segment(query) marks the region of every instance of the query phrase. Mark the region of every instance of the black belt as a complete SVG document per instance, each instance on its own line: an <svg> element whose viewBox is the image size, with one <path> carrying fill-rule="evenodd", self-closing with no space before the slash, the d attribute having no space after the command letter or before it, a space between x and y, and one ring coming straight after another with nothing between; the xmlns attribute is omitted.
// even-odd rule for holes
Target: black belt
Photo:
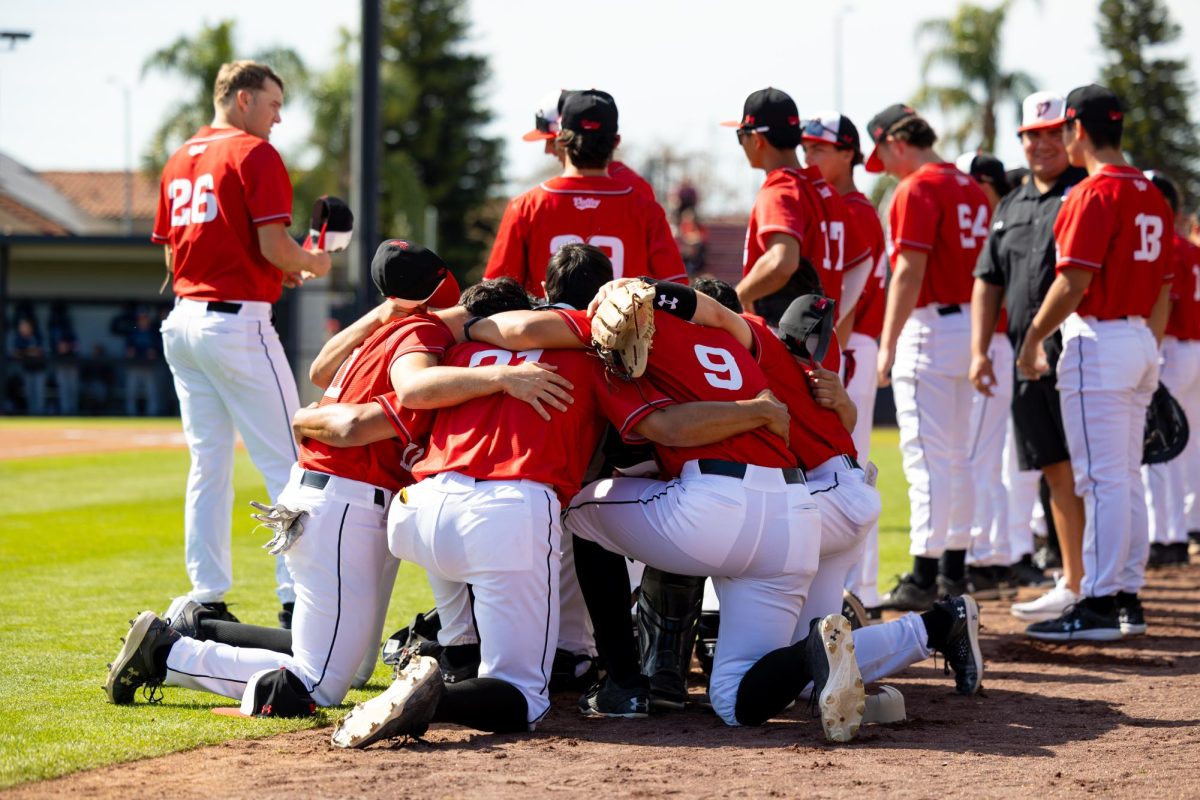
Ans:
<svg viewBox="0 0 1200 800"><path fill-rule="evenodd" d="M238 314L242 308L242 304L222 301L208 301L205 308L209 311L231 314Z"/></svg>
<svg viewBox="0 0 1200 800"><path fill-rule="evenodd" d="M309 470L305 470L302 475L300 483L304 486L320 490L324 490L328 483L331 476L328 474ZM385 506L385 495L383 490L377 487L374 490L374 503L379 506Z"/></svg>
<svg viewBox="0 0 1200 800"><path fill-rule="evenodd" d="M961 305L948 305L944 306L939 306L936 310L938 315L942 317L956 315L962 313Z"/></svg>
<svg viewBox="0 0 1200 800"><path fill-rule="evenodd" d="M697 463L700 473L736 478L740 479L744 478L747 470L747 465L739 463L715 459L699 459ZM786 484L805 484L804 472L798 468L780 468Z"/></svg>

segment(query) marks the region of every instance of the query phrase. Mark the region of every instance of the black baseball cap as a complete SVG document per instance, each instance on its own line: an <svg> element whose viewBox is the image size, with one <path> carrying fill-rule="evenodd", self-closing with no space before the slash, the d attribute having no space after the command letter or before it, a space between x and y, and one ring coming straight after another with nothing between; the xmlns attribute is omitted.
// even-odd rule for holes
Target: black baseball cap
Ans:
<svg viewBox="0 0 1200 800"><path fill-rule="evenodd" d="M240 707L220 707L211 709L214 714L237 717L305 717L314 715L317 705L307 688L298 676L282 667L275 669L260 670L252 675L243 694Z"/></svg>
<svg viewBox="0 0 1200 800"><path fill-rule="evenodd" d="M379 291L386 297L422 303L432 308L450 308L458 304L460 291L454 276L441 258L434 252L414 242L401 239L392 239L381 244L371 262L371 277Z"/></svg>
<svg viewBox="0 0 1200 800"><path fill-rule="evenodd" d="M771 87L752 92L744 102L742 117L738 120L723 121L721 125L751 132L765 132L769 131L786 135L790 133L794 134L795 142L792 146L798 145L801 138L801 122L796 104L790 96L781 90Z"/></svg>
<svg viewBox="0 0 1200 800"><path fill-rule="evenodd" d="M910 119L919 117L918 113L911 107L905 104L894 104L881 111L870 120L867 127L868 132L875 147L866 162L865 167L868 172L875 173L882 173L884 169L883 165L876 152L877 148L897 125Z"/></svg>
<svg viewBox="0 0 1200 800"><path fill-rule="evenodd" d="M560 129L573 131L577 133L599 133L616 134L618 130L618 112L617 107L611 95L605 92L593 89L565 92L560 99L559 114Z"/></svg>
<svg viewBox="0 0 1200 800"><path fill-rule="evenodd" d="M969 175L979 183L987 183L993 186L999 196L1003 197L1010 191L1011 187L1003 163L995 157L986 153L965 153L956 160L955 164L959 170Z"/></svg>
<svg viewBox="0 0 1200 800"><path fill-rule="evenodd" d="M836 304L834 300L817 294L808 294L796 298L789 305L780 318L778 328L782 340L793 354L817 363L824 361L833 333Z"/></svg>
<svg viewBox="0 0 1200 800"><path fill-rule="evenodd" d="M1067 96L1064 109L1064 120L1071 121L1077 119L1090 122L1100 122L1105 124L1120 123L1123 119L1123 111L1119 100L1115 93L1105 87L1094 84L1073 89Z"/></svg>

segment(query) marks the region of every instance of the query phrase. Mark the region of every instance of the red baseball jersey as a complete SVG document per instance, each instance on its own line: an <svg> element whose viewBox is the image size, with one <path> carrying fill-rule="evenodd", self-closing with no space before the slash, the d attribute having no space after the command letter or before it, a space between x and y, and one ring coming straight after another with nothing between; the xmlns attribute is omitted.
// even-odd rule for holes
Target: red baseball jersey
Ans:
<svg viewBox="0 0 1200 800"><path fill-rule="evenodd" d="M1173 303L1166 330L1166 334L1181 340L1200 340L1200 248L1176 232L1174 238L1174 264L1171 294Z"/></svg>
<svg viewBox="0 0 1200 800"><path fill-rule="evenodd" d="M824 179L815 167L796 169L784 167L769 172L758 194L750 218L744 252L743 275L747 274L766 251L768 237L774 233L783 233L796 239L800 246L801 255L810 261L819 275L825 295L837 302L841 301L843 272L869 256L870 245L863 236L841 197Z"/></svg>
<svg viewBox="0 0 1200 800"><path fill-rule="evenodd" d="M811 469L838 455L857 456L851 434L844 426L836 412L818 405L812 395L807 376L810 370L794 357L787 347L771 330L763 318L743 313L755 339L754 355L768 381L772 393L787 405L791 419L789 447L802 467Z"/></svg>
<svg viewBox="0 0 1200 800"><path fill-rule="evenodd" d="M615 277L648 275L655 278L686 283L686 274L682 259L663 210L650 196L617 178L584 176L580 177L556 177L515 198L506 209L484 274L485 278L511 277L521 283L531 295L542 297L547 262L561 246L572 243L588 243L604 251L611 259Z"/></svg>
<svg viewBox="0 0 1200 800"><path fill-rule="evenodd" d="M256 228L269 224L291 225L292 184L278 151L266 141L239 129L205 127L173 153L164 168L152 241L169 246L173 253L175 295L198 300L239 300L275 303L281 295L283 272L261 255Z"/></svg>
<svg viewBox="0 0 1200 800"><path fill-rule="evenodd" d="M928 260L917 303L917 308L932 304L949 305L969 303L973 286L973 271L980 251L989 233L990 211L987 199L975 181L948 162L924 165L901 181L894 194L889 212L890 246L893 266L900 252L905 249L928 252Z"/></svg>
<svg viewBox="0 0 1200 800"><path fill-rule="evenodd" d="M693 324L666 313L655 313L656 331L645 377L656 389L677 402L708 401L734 401L754 398L769 385L753 356L725 331ZM717 459L766 467L793 467L797 462L781 438L760 427L713 444L699 447L670 447L656 443L655 447L664 478L677 478L685 461L703 458ZM591 346L590 321L584 311L556 310L567 322L580 340Z"/></svg>
<svg viewBox="0 0 1200 800"><path fill-rule="evenodd" d="M639 194L656 203L657 199L652 186L634 170L622 162L618 161L611 161L608 166L608 173L611 178L634 189L635 194Z"/></svg>
<svg viewBox="0 0 1200 800"><path fill-rule="evenodd" d="M431 426L434 414L430 411L404 409L396 402L390 378L390 369L396 358L408 353L425 352L442 356L454 342L454 335L438 318L421 313L387 323L379 328L346 358L339 368L319 404L381 402L397 434L395 438L356 447L335 447L307 438L301 443L299 463L304 468L361 481L393 491L414 482L409 470L422 454L421 448Z"/></svg>
<svg viewBox="0 0 1200 800"><path fill-rule="evenodd" d="M479 480L533 480L552 486L564 506L580 489L586 470L609 420L626 440L640 440L632 431L641 420L655 410L673 402L644 384L606 379L602 363L595 354L577 350L534 350L515 353L472 341L452 348L443 362L449 366L465 367L533 361L557 366L558 374L573 382L573 401L564 413L551 409L552 421L544 421L528 403L500 392L439 410L430 435L428 454L412 471L416 479L454 470Z"/></svg>
<svg viewBox="0 0 1200 800"><path fill-rule="evenodd" d="M886 305L887 263L886 244L882 226L875 208L863 193L855 191L844 196L846 207L854 218L859 231L869 243L873 267L857 303L853 331L876 339L881 335Z"/></svg>
<svg viewBox="0 0 1200 800"><path fill-rule="evenodd" d="M1139 170L1129 166L1106 165L1071 189L1066 196L1053 228L1057 252L1056 270L1083 269L1096 272L1076 311L1080 316L1093 316L1102 320L1149 315L1165 281L1173 277L1174 217L1164 197Z"/></svg>

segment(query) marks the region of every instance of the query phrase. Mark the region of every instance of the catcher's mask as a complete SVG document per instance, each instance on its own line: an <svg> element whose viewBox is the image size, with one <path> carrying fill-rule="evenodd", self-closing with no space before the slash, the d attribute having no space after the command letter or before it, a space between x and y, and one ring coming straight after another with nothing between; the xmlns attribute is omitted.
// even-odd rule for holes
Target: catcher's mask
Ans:
<svg viewBox="0 0 1200 800"><path fill-rule="evenodd" d="M835 318L834 310L836 305L835 301L819 295L807 294L793 300L781 317L778 328L782 339L793 354L816 363L823 361L827 352L833 333Z"/></svg>
<svg viewBox="0 0 1200 800"><path fill-rule="evenodd" d="M338 197L327 195L320 197L315 201L311 212L309 233L304 245L306 249L317 248L331 253L346 250L350 245L353 233L353 213L347 204Z"/></svg>
<svg viewBox="0 0 1200 800"><path fill-rule="evenodd" d="M1188 420L1180 404L1160 382L1147 409L1144 437L1142 463L1155 464L1168 462L1180 455L1187 445L1190 433Z"/></svg>

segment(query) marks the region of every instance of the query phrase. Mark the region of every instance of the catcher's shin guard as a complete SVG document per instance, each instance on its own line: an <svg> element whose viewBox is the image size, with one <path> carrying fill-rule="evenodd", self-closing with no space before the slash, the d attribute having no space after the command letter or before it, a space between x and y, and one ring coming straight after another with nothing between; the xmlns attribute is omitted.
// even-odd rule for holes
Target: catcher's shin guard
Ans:
<svg viewBox="0 0 1200 800"><path fill-rule="evenodd" d="M638 600L638 635L643 674L649 677L651 684L651 705L658 707L682 709L687 697L687 680L697 628L705 578L670 574L648 566L643 574Z"/></svg>

